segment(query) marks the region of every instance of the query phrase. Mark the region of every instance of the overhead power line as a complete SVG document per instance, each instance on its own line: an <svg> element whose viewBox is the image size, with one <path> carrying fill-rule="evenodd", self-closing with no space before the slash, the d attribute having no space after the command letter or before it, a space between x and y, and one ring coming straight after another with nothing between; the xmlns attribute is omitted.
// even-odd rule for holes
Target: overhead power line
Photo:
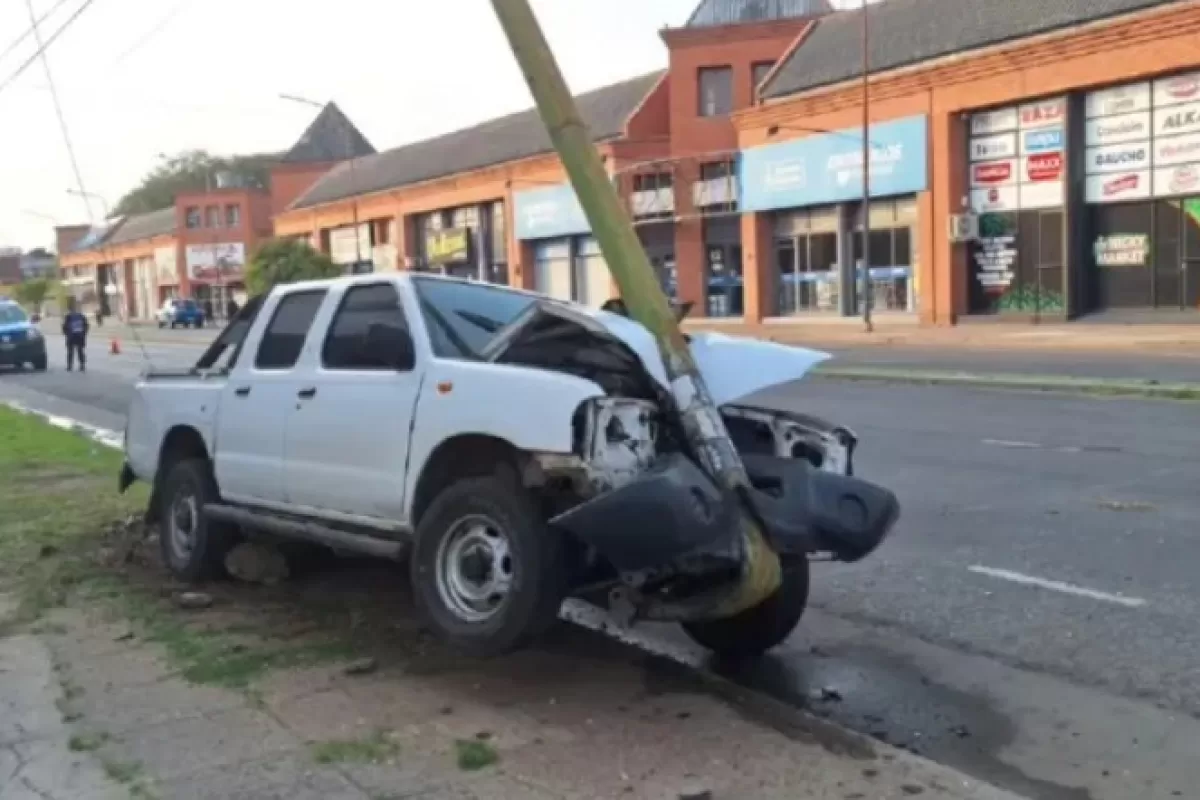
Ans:
<svg viewBox="0 0 1200 800"><path fill-rule="evenodd" d="M54 6L37 18L35 23L20 36L8 45L0 54L0 62L14 50L18 47L35 32L35 26L41 24L69 1L67 0L59 0Z"/></svg>
<svg viewBox="0 0 1200 800"><path fill-rule="evenodd" d="M16 81L49 47L83 12L93 4L96 0L85 0L60 27L53 32L38 48L36 52L18 67L0 86L0 94Z"/></svg>

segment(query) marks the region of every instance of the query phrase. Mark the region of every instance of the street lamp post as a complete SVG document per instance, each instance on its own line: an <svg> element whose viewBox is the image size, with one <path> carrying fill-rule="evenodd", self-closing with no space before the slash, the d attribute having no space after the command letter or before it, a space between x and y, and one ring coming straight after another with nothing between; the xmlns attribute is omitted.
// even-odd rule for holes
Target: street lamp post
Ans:
<svg viewBox="0 0 1200 800"><path fill-rule="evenodd" d="M350 177L350 189L353 231L355 239L355 249L356 257L355 270L357 271L363 259L359 226L359 213L357 197L357 184L355 166L355 158L352 154L348 161L348 166ZM283 100L322 109L327 105L301 96L281 93L277 96Z"/></svg>
<svg viewBox="0 0 1200 800"><path fill-rule="evenodd" d="M871 310L872 300L869 245L870 237L870 220L869 215L871 195L870 186L870 161L871 149L869 136L870 128L870 101L869 78L870 63L869 44L869 0L862 0L862 126L863 191L862 212L862 315L865 328L868 333L873 331Z"/></svg>

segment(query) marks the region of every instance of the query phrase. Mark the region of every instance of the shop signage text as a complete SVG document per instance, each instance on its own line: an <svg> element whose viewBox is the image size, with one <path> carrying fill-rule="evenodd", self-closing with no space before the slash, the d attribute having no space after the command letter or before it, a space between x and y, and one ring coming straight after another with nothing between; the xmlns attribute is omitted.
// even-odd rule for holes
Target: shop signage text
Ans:
<svg viewBox="0 0 1200 800"><path fill-rule="evenodd" d="M1015 236L1011 235L996 236L980 238L972 249L976 268L975 277L984 291L990 293L1003 293L1011 284L1014 278L1014 269L1017 253Z"/></svg>
<svg viewBox="0 0 1200 800"><path fill-rule="evenodd" d="M970 144L970 160L975 161L989 160L1007 158L1017 155L1016 133L1007 133L973 139Z"/></svg>
<svg viewBox="0 0 1200 800"><path fill-rule="evenodd" d="M971 122L971 135L980 136L1015 130L1018 126L1018 112L1016 108L1006 108L995 111L981 112L972 115Z"/></svg>
<svg viewBox="0 0 1200 800"><path fill-rule="evenodd" d="M1154 113L1154 131L1156 135L1167 136L1200 131L1200 103L1190 104L1156 109Z"/></svg>
<svg viewBox="0 0 1200 800"><path fill-rule="evenodd" d="M1063 150L1065 143L1065 137L1063 127L1030 131L1022 133L1021 150L1023 154L1040 153Z"/></svg>
<svg viewBox="0 0 1200 800"><path fill-rule="evenodd" d="M1154 195L1160 197L1166 197L1179 195L1200 193L1200 164L1183 165L1156 169L1154 173L1153 186Z"/></svg>
<svg viewBox="0 0 1200 800"><path fill-rule="evenodd" d="M1015 159L1001 161L974 163L971 168L971 185L976 188L983 187L1008 185L1016 182L1017 172Z"/></svg>
<svg viewBox="0 0 1200 800"><path fill-rule="evenodd" d="M978 213L1011 211L1019 209L1019 190L1017 185L995 187L975 189L971 191L970 203L971 209Z"/></svg>
<svg viewBox="0 0 1200 800"><path fill-rule="evenodd" d="M434 265L440 265L469 260L471 235L470 228L454 228L428 232L425 243L425 254L427 262Z"/></svg>
<svg viewBox="0 0 1200 800"><path fill-rule="evenodd" d="M1114 172L1128 172L1149 167L1151 162L1149 142L1136 143L1089 148L1087 152L1088 166L1087 170L1089 174Z"/></svg>
<svg viewBox="0 0 1200 800"><path fill-rule="evenodd" d="M1145 266L1149 255L1149 236L1142 234L1118 234L1099 237L1094 241L1094 252L1096 264L1102 267Z"/></svg>
<svg viewBox="0 0 1200 800"><path fill-rule="evenodd" d="M1086 125L1085 141L1088 146L1145 140L1150 139L1152 128L1151 114L1148 110L1125 115L1101 118L1088 121Z"/></svg>
<svg viewBox="0 0 1200 800"><path fill-rule="evenodd" d="M1065 167L1066 134L1063 124L1066 114L1066 98L1055 98L972 115L968 155L971 166L971 191L969 199L971 209L977 213L994 213L1061 206L1064 200L1063 182ZM1011 122L1014 132L1000 132L1001 127Z"/></svg>
<svg viewBox="0 0 1200 800"><path fill-rule="evenodd" d="M188 245L185 250L185 262L190 279L200 281L216 281L240 277L245 261L245 245L240 242Z"/></svg>
<svg viewBox="0 0 1200 800"><path fill-rule="evenodd" d="M1023 129L1040 127L1050 125L1059 124L1064 120L1066 104L1064 97L1051 100L1041 101L1026 104L1020 107L1020 124Z"/></svg>
<svg viewBox="0 0 1200 800"><path fill-rule="evenodd" d="M587 233L591 230L586 216L572 188L568 183L557 186L534 189L514 193L514 206L515 236L521 240L541 239Z"/></svg>
<svg viewBox="0 0 1200 800"><path fill-rule="evenodd" d="M1184 136L1159 138L1155 143L1154 150L1154 163L1156 167L1162 167L1193 162L1200 162L1200 134L1189 134Z"/></svg>
<svg viewBox="0 0 1200 800"><path fill-rule="evenodd" d="M1104 174L1088 176L1086 180L1085 195L1087 202L1094 203L1116 202L1129 200L1150 198L1151 194L1151 176L1148 170L1123 174Z"/></svg>
<svg viewBox="0 0 1200 800"><path fill-rule="evenodd" d="M743 150L739 164L739 205L745 212L818 205L852 200L861 196L863 175L860 128L817 135L794 141ZM927 152L927 120L923 115L871 126L867 135L871 144L870 194L878 197L908 194L924 190L928 181Z"/></svg>
<svg viewBox="0 0 1200 800"><path fill-rule="evenodd" d="M1057 181L1062 179L1064 162L1062 152L1055 152L1028 156L1024 159L1025 165L1024 173L1025 179L1031 182L1038 182Z"/></svg>
<svg viewBox="0 0 1200 800"><path fill-rule="evenodd" d="M1182 103L1200 100L1200 73L1194 72L1186 74L1168 77L1157 80L1154 85L1154 104L1156 108Z"/></svg>
<svg viewBox="0 0 1200 800"><path fill-rule="evenodd" d="M1143 82L1102 90L1089 94L1086 100L1086 116L1090 119L1150 110L1152 94L1150 84Z"/></svg>

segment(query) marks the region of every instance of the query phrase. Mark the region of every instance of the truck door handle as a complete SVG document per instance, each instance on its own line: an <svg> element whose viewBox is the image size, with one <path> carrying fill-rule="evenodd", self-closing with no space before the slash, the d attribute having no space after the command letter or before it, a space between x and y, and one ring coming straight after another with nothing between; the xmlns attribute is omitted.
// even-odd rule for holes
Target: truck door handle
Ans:
<svg viewBox="0 0 1200 800"><path fill-rule="evenodd" d="M249 395L251 391L251 386L242 386L235 389L235 395L239 397L245 397Z"/></svg>
<svg viewBox="0 0 1200 800"><path fill-rule="evenodd" d="M315 387L307 387L298 391L298 398L308 399L315 396L317 391Z"/></svg>

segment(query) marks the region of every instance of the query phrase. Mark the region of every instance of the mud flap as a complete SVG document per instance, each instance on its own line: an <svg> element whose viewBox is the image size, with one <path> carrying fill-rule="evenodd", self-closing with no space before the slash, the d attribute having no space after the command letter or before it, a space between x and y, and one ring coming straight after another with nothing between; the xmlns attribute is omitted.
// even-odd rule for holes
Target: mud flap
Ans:
<svg viewBox="0 0 1200 800"><path fill-rule="evenodd" d="M818 469L804 460L760 455L745 455L744 462L755 488L752 492L753 504L764 524L769 541L782 554L806 554L816 552L831 552L839 560L849 562L861 560L878 547L899 518L900 508L898 500L892 492L861 479Z"/></svg>
<svg viewBox="0 0 1200 800"><path fill-rule="evenodd" d="M742 539L738 528L739 509L737 500L723 491L693 462L684 456L673 454L664 458L626 485L603 494L552 519L550 524L567 531L600 553L622 573L671 568L685 573L702 574L739 567L744 557Z"/></svg>

